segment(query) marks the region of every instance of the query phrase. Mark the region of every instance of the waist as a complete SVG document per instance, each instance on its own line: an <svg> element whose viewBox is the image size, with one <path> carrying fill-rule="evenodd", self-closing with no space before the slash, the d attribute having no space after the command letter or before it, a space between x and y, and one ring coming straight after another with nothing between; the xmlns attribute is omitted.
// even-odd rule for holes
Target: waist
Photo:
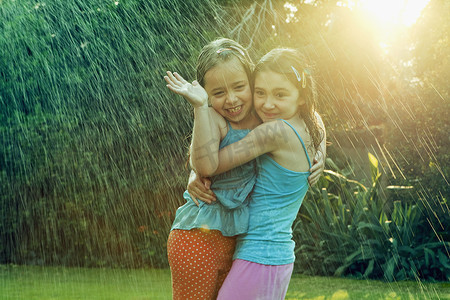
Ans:
<svg viewBox="0 0 450 300"><path fill-rule="evenodd" d="M225 236L232 236L244 233L248 230L249 208L245 204L235 209L227 209L219 202L215 202L212 204L206 204L200 201L200 205L198 206L194 203L186 191L184 195L187 201L184 205L178 208L176 214L175 219L172 225L172 229L180 229L189 230L195 228L201 228L213 230L219 230Z"/></svg>
<svg viewBox="0 0 450 300"><path fill-rule="evenodd" d="M295 246L295 242L291 240L282 242L278 242L271 240L261 240L243 239L242 236L238 236L235 253L233 259L241 259L257 263L268 265L280 265L293 263L295 259L294 250Z"/></svg>

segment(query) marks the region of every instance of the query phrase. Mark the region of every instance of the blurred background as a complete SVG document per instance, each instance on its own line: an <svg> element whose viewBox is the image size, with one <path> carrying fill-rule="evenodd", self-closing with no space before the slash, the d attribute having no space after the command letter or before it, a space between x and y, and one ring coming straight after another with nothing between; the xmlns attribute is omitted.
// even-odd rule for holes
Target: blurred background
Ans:
<svg viewBox="0 0 450 300"><path fill-rule="evenodd" d="M316 0L294 1L260 0L193 1L187 0L117 0L70 0L24 1L0 0L0 264L13 264L129 268L167 268L166 239L177 208L184 203L182 196L189 174L186 165L192 122L192 110L185 100L169 92L163 79L166 70L176 71L191 80L195 80L195 63L200 50L206 43L219 37L230 37L247 47L254 61L275 46L300 48L314 63L313 76L317 78L319 97L318 110L325 122L329 143L326 170L318 185L310 190L294 225L297 258L295 271L305 274L393 280L416 279L446 281L450 279L449 143L450 2L443 0L401 1L374 0L346 1Z"/></svg>

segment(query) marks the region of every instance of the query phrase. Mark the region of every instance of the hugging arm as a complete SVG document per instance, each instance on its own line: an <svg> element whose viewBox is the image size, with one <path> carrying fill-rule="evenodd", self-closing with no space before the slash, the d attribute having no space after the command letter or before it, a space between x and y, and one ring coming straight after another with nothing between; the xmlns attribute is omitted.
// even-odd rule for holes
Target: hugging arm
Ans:
<svg viewBox="0 0 450 300"><path fill-rule="evenodd" d="M310 170L311 173L309 177L308 176L308 181L310 185L311 186L315 185L318 181L324 170L325 165L326 151L326 132L322 119L318 113L316 111L315 115L317 119L317 121L323 133L323 138L320 144L318 151L317 151L313 161L313 164Z"/></svg>
<svg viewBox="0 0 450 300"><path fill-rule="evenodd" d="M265 153L271 152L279 148L280 143L286 142L285 136L282 131L286 130L282 121L278 120L275 121L264 123L252 130L247 136L240 140L221 149L217 154L218 166L216 170L212 173L209 176L223 173L236 167L246 163Z"/></svg>

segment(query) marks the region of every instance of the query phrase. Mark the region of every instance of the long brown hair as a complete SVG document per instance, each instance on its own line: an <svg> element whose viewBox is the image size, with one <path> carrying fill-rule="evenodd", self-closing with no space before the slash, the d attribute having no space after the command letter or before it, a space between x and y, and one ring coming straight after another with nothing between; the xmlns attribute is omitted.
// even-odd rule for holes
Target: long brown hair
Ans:
<svg viewBox="0 0 450 300"><path fill-rule="evenodd" d="M316 84L312 76L312 67L307 61L305 56L297 50L289 48L275 48L263 56L256 65L255 68L252 79L252 86L254 83L254 78L257 73L265 70L269 70L284 75L297 87L300 92L300 96L304 98L305 102L300 108L300 116L304 121L307 127L308 132L312 140L312 145L315 151L319 150L320 144L324 136L322 128L319 125L315 114L316 112L315 107L317 99L317 95Z"/></svg>

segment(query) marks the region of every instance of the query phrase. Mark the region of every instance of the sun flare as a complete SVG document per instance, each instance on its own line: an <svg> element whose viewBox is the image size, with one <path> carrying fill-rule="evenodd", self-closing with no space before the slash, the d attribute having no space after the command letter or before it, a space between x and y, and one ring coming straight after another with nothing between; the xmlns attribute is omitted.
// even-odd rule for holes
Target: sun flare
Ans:
<svg viewBox="0 0 450 300"><path fill-rule="evenodd" d="M410 26L414 24L429 1L430 0L360 0L360 7L371 15L384 25L388 25L396 24Z"/></svg>

